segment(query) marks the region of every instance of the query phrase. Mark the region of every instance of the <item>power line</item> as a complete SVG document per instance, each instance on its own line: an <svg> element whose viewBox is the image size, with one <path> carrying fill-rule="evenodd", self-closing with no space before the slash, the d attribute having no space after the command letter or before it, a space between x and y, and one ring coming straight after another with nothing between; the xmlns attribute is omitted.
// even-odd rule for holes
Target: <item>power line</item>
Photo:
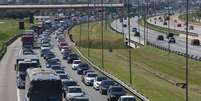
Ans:
<svg viewBox="0 0 201 101"><path fill-rule="evenodd" d="M127 11L128 15L127 13L128 17L128 29L129 39L128 43L129 41L129 77L130 81L129 79L130 83L131 85L132 83L132 66L131 61L132 63L131 52L131 43L130 45L131 41L131 37L130 28L131 27L130 22L130 15L129 17L130 13L130 4L129 6L130 0L128 0L128 2L126 3L128 3L127 7Z"/></svg>
<svg viewBox="0 0 201 101"><path fill-rule="evenodd" d="M103 4L103 0L101 0L101 6L102 4L101 11L102 15L101 13L102 17L101 15L101 39L102 47L101 45L102 51L102 66L104 69L104 42L103 44L104 40L103 41L104 35L103 37L104 31L103 33L104 29L104 21L103 23L104 17L104 11Z"/></svg>
<svg viewBox="0 0 201 101"><path fill-rule="evenodd" d="M188 31L189 24L188 20L189 22L189 0L186 0L186 71L185 69L186 73L186 78L185 76L186 80L186 101L190 100L189 99L189 90L188 92L189 88L189 62L188 57L189 59L188 50L188 37L189 29Z"/></svg>

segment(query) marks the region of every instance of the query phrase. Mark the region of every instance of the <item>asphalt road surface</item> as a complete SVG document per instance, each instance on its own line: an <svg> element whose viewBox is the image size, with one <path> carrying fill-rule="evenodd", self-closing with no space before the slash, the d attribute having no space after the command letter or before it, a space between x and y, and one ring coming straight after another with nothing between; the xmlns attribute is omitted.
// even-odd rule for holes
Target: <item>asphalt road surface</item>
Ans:
<svg viewBox="0 0 201 101"><path fill-rule="evenodd" d="M0 100L3 101L17 101L18 98L17 97L16 80L16 72L14 70L14 66L16 62L16 57L21 49L20 39L19 41L19 39L14 42L14 43L9 46L7 52L4 56L0 62Z"/></svg>
<svg viewBox="0 0 201 101"><path fill-rule="evenodd" d="M166 40L166 35L162 33L156 31L150 30L148 30L148 34L145 34L145 39L146 39L150 42L159 46L161 46L167 48L169 47L168 40L167 38ZM184 37L176 36L175 35L176 43L174 44L170 44L170 50L179 51L183 53L185 53L186 49L185 39ZM119 19L114 21L111 24L112 27L119 32L124 32L125 36L128 36L128 27L122 27L122 24ZM192 55L201 57L200 50L201 52L201 47L199 46L192 46L189 40L189 54ZM132 28L138 28L137 19L139 18L135 17L133 18L131 18L131 32L132 30ZM140 26L140 30L139 30L141 38L140 36L140 43L144 43L144 27ZM131 40L133 40L139 43L139 37L134 37L134 33L132 32L131 33ZM158 41L157 39L158 35L163 35L165 39L164 41ZM127 24L129 22L126 20L124 20L123 24ZM146 36L148 36L148 40L147 38Z"/></svg>

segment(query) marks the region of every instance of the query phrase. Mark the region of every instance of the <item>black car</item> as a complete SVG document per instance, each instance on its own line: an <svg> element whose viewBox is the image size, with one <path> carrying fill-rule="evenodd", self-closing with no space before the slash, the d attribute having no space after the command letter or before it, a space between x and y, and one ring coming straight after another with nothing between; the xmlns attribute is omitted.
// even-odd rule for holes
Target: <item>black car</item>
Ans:
<svg viewBox="0 0 201 101"><path fill-rule="evenodd" d="M107 92L107 97L108 101L114 101L112 100L117 101L118 100L120 96L126 95L126 92L123 87L119 86L110 86Z"/></svg>
<svg viewBox="0 0 201 101"><path fill-rule="evenodd" d="M157 38L157 40L161 41L165 40L164 39L163 35L158 35Z"/></svg>
<svg viewBox="0 0 201 101"><path fill-rule="evenodd" d="M167 38L168 39L175 37L174 36L174 34L172 33L168 33Z"/></svg>
<svg viewBox="0 0 201 101"><path fill-rule="evenodd" d="M53 59L48 59L46 65L47 68L49 68L53 65L61 65L61 64L60 60L56 58L51 58Z"/></svg>
<svg viewBox="0 0 201 101"><path fill-rule="evenodd" d="M51 49L45 49L41 50L40 54L41 52L41 57L45 56L43 55L52 51L49 50Z"/></svg>
<svg viewBox="0 0 201 101"><path fill-rule="evenodd" d="M51 59L56 57L55 54L50 52L50 53L45 54L44 57L45 60Z"/></svg>
<svg viewBox="0 0 201 101"><path fill-rule="evenodd" d="M59 65L52 65L48 68L50 68L54 70L61 70L63 68Z"/></svg>
<svg viewBox="0 0 201 101"><path fill-rule="evenodd" d="M63 59L67 60L70 54L70 52L65 51L63 54Z"/></svg>
<svg viewBox="0 0 201 101"><path fill-rule="evenodd" d="M79 58L77 54L71 53L73 54L69 54L69 56L67 60L68 60L68 63L72 64L73 62L73 60L79 60Z"/></svg>
<svg viewBox="0 0 201 101"><path fill-rule="evenodd" d="M83 75L83 71L88 70L89 70L89 65L84 63L80 63L77 68L77 74L82 75Z"/></svg>
<svg viewBox="0 0 201 101"><path fill-rule="evenodd" d="M176 41L174 37L173 37L169 39L169 43L176 43Z"/></svg>
<svg viewBox="0 0 201 101"><path fill-rule="evenodd" d="M99 92L102 94L107 94L107 90L108 90L110 86L115 85L115 82L111 80L103 80L100 85L99 88Z"/></svg>

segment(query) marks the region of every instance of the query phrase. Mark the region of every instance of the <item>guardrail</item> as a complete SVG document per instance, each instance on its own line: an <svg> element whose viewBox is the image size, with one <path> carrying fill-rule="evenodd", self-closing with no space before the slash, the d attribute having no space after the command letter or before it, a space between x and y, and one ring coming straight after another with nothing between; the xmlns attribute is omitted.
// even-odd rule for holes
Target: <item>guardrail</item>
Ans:
<svg viewBox="0 0 201 101"><path fill-rule="evenodd" d="M76 52L81 56L82 60L86 61L88 63L93 67L95 68L93 69L95 69L109 78L113 80L122 86L137 97L141 100L144 101L150 101L149 99L139 92L133 88L122 81L116 77L109 73L101 69L102 68L95 64L95 62L93 60L89 59L83 55L75 45L76 44L72 42L74 40L70 39L72 43L74 44L73 47ZM73 25L67 29L68 33L75 25ZM67 34L69 35L69 33ZM69 38L69 36L67 37Z"/></svg>

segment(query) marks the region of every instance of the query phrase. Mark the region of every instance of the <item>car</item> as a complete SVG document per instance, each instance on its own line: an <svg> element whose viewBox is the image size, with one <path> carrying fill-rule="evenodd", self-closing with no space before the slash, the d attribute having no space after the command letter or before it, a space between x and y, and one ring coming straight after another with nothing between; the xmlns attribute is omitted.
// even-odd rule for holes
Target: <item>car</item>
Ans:
<svg viewBox="0 0 201 101"><path fill-rule="evenodd" d="M61 63L61 62L59 58L52 58L50 60L49 58L46 62L48 63L49 62L54 62Z"/></svg>
<svg viewBox="0 0 201 101"><path fill-rule="evenodd" d="M62 55L65 51L71 51L70 48L70 46L65 46L61 47L61 51Z"/></svg>
<svg viewBox="0 0 201 101"><path fill-rule="evenodd" d="M126 95L126 92L123 87L119 86L115 86L117 85L113 86L110 86L107 92L107 97L108 101L117 101L120 97L121 96Z"/></svg>
<svg viewBox="0 0 201 101"><path fill-rule="evenodd" d="M75 60L79 60L79 56L77 54L73 53L69 54L69 56L67 60L69 64L73 64L71 63Z"/></svg>
<svg viewBox="0 0 201 101"><path fill-rule="evenodd" d="M55 65L51 65L50 68L54 70L59 70L64 69L60 66L62 65L57 65L59 64Z"/></svg>
<svg viewBox="0 0 201 101"><path fill-rule="evenodd" d="M163 35L158 35L157 38L157 40L161 41L165 40L164 39Z"/></svg>
<svg viewBox="0 0 201 101"><path fill-rule="evenodd" d="M93 85L93 83L95 79L98 75L98 74L94 72L91 72L87 73L84 77L84 84L88 86L91 85Z"/></svg>
<svg viewBox="0 0 201 101"><path fill-rule="evenodd" d="M69 78L67 74L58 74L58 75L62 81L63 83L64 80L68 80Z"/></svg>
<svg viewBox="0 0 201 101"><path fill-rule="evenodd" d="M93 86L93 87L95 90L99 90L99 87L101 83L103 80L107 80L107 77L103 76L98 76L94 79Z"/></svg>
<svg viewBox="0 0 201 101"><path fill-rule="evenodd" d="M123 95L125 96L121 96L118 100L119 101L136 101L135 97L133 96Z"/></svg>
<svg viewBox="0 0 201 101"><path fill-rule="evenodd" d="M137 28L132 28L132 32L137 32Z"/></svg>
<svg viewBox="0 0 201 101"><path fill-rule="evenodd" d="M58 70L55 70L55 71L58 75L62 74L66 74L66 72L62 69Z"/></svg>
<svg viewBox="0 0 201 101"><path fill-rule="evenodd" d="M46 60L47 61L46 66L48 68L49 68L53 65L61 65L61 61L57 58L53 58Z"/></svg>
<svg viewBox="0 0 201 101"><path fill-rule="evenodd" d="M177 24L177 27L182 27L182 24L178 23L180 24Z"/></svg>
<svg viewBox="0 0 201 101"><path fill-rule="evenodd" d="M41 52L41 57L45 56L43 55L52 51L49 50L51 49L45 49L41 50L40 54Z"/></svg>
<svg viewBox="0 0 201 101"><path fill-rule="evenodd" d="M200 40L198 39L192 39L191 41L191 45L198 46L200 46Z"/></svg>
<svg viewBox="0 0 201 101"><path fill-rule="evenodd" d="M84 96L85 97L74 97L68 100L71 101L90 101L88 97Z"/></svg>
<svg viewBox="0 0 201 101"><path fill-rule="evenodd" d="M66 100L68 100L74 97L83 97L85 94L79 86L69 86L67 91L66 94Z"/></svg>
<svg viewBox="0 0 201 101"><path fill-rule="evenodd" d="M78 86L77 82L73 80L69 80L67 79L62 81L63 90L66 91L68 90L68 87L73 86Z"/></svg>
<svg viewBox="0 0 201 101"><path fill-rule="evenodd" d="M88 69L90 70L84 70L82 75L81 76L81 81L84 82L84 77L87 73L91 72L95 72L95 71Z"/></svg>
<svg viewBox="0 0 201 101"><path fill-rule="evenodd" d="M66 42L60 42L58 46L61 51L62 47L67 46L68 46Z"/></svg>
<svg viewBox="0 0 201 101"><path fill-rule="evenodd" d="M103 94L107 94L107 90L108 90L110 86L115 85L115 82L111 80L103 80L99 86L99 91L103 96Z"/></svg>
<svg viewBox="0 0 201 101"><path fill-rule="evenodd" d="M65 51L62 55L63 55L63 59L66 60L67 60L70 54L70 52L69 51Z"/></svg>
<svg viewBox="0 0 201 101"><path fill-rule="evenodd" d="M76 70L78 65L83 62L80 61L82 60L73 60L72 66L72 70Z"/></svg>
<svg viewBox="0 0 201 101"><path fill-rule="evenodd" d="M136 31L134 35L135 37L139 37L140 36L140 32Z"/></svg>
<svg viewBox="0 0 201 101"><path fill-rule="evenodd" d="M173 37L171 38L170 38L168 42L171 43L176 43L176 41L174 37Z"/></svg>
<svg viewBox="0 0 201 101"><path fill-rule="evenodd" d="M51 59L56 57L57 56L53 53L47 53L49 54L45 54L44 57L45 60Z"/></svg>
<svg viewBox="0 0 201 101"><path fill-rule="evenodd" d="M82 75L83 75L83 71L85 70L89 70L89 65L85 63L80 63L77 67L77 74Z"/></svg>
<svg viewBox="0 0 201 101"><path fill-rule="evenodd" d="M123 24L123 27L127 27L127 24Z"/></svg>
<svg viewBox="0 0 201 101"><path fill-rule="evenodd" d="M172 33L168 33L167 38L168 39L172 38L173 36L174 38L174 34Z"/></svg>

